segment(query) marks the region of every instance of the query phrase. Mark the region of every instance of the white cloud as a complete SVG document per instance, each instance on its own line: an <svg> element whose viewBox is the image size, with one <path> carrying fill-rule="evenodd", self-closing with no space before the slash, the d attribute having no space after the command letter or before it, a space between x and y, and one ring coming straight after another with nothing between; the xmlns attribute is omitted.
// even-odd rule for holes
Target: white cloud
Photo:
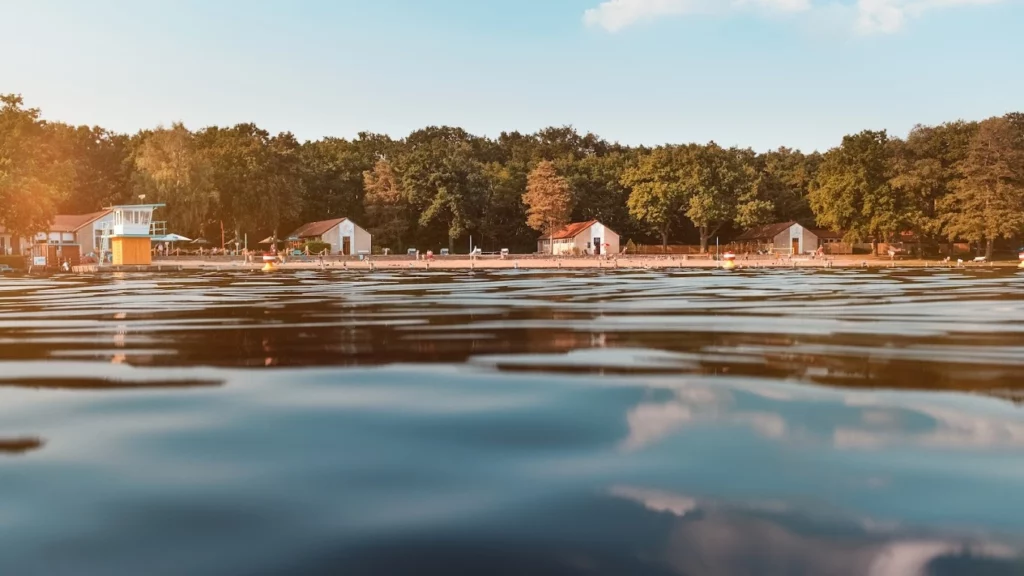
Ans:
<svg viewBox="0 0 1024 576"><path fill-rule="evenodd" d="M960 6L996 4L1002 0L857 0L856 6L857 16L855 28L861 34L873 34L877 33L890 34L901 30L909 18L919 17L925 13L937 9Z"/></svg>
<svg viewBox="0 0 1024 576"><path fill-rule="evenodd" d="M610 32L616 32L634 24L664 17L703 14L718 14L742 11L759 11L765 13L794 13L828 11L835 13L835 9L842 8L841 12L852 13L854 20L851 25L856 32L863 34L890 34L901 30L909 19L919 17L926 13L937 9L961 6L995 4L1003 0L857 0L853 5L839 0L605 0L597 6L584 12L584 21L587 25L600 27Z"/></svg>

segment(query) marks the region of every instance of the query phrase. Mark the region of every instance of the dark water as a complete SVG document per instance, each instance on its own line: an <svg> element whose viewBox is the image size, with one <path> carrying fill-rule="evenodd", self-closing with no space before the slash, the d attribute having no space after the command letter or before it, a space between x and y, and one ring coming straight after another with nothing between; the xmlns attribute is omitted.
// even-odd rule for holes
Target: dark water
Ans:
<svg viewBox="0 0 1024 576"><path fill-rule="evenodd" d="M1024 575L1024 275L1006 271L785 271L740 273L468 273L143 275L0 280L0 575L538 574L707 575Z"/></svg>

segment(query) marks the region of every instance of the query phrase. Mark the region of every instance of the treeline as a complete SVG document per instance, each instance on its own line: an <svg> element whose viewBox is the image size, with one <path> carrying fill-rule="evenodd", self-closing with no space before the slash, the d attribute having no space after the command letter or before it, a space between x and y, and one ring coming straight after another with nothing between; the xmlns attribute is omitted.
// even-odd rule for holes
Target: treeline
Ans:
<svg viewBox="0 0 1024 576"><path fill-rule="evenodd" d="M144 200L168 205L159 215L174 233L220 241L222 226L228 239L285 234L305 222L347 216L372 231L376 248L468 246L468 237L488 249L534 250L537 237L569 221L600 220L627 238L643 243L710 243L718 235L727 241L736 231L771 222L798 220L845 232L852 242L890 241L903 232L913 232L928 242L968 241L990 249L994 240L1018 237L1024 230L1024 114L1011 114L982 121L915 127L904 140L876 130L846 136L838 146L822 154L782 148L764 153L710 143L631 148L565 127L546 128L534 134L504 133L494 139L475 136L455 127L427 127L400 140L366 132L351 140L332 138L300 143L290 132L272 135L252 124L189 130L180 124L125 135L98 128L44 121L16 95L0 96L0 226L24 235L46 228L55 213L89 213L110 204Z"/></svg>

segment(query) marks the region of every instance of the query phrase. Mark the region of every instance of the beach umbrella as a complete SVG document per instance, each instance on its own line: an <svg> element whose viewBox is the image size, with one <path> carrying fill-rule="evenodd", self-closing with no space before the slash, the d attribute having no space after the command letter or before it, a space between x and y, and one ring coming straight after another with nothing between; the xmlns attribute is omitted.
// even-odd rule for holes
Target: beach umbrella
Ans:
<svg viewBox="0 0 1024 576"><path fill-rule="evenodd" d="M191 243L201 245L207 245L211 243L207 240L203 238L198 238L196 239L191 241Z"/></svg>
<svg viewBox="0 0 1024 576"><path fill-rule="evenodd" d="M152 237L151 241L162 242L190 242L191 239L174 233L161 236Z"/></svg>

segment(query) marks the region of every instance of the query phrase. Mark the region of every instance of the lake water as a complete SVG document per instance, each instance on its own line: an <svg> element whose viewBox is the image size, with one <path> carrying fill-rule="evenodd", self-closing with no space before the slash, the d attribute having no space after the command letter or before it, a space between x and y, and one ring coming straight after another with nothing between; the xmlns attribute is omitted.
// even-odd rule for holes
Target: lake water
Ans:
<svg viewBox="0 0 1024 576"><path fill-rule="evenodd" d="M1024 575L1024 274L1006 270L897 270L549 273L288 273L130 274L93 277L0 278L0 575L546 574L629 575Z"/></svg>

